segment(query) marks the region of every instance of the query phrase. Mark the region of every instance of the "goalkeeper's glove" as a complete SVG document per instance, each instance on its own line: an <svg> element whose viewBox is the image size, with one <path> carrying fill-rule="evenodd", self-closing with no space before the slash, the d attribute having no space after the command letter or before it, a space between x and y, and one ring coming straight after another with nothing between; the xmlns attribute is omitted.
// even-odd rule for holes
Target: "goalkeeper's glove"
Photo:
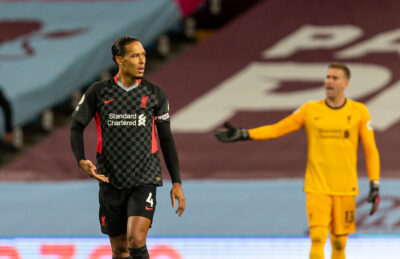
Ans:
<svg viewBox="0 0 400 259"><path fill-rule="evenodd" d="M247 130L247 129L236 128L226 121L223 125L225 129L216 130L215 129L214 134L217 139L222 142L232 142L242 140L249 140L249 134Z"/></svg>
<svg viewBox="0 0 400 259"><path fill-rule="evenodd" d="M370 191L367 200L367 202L373 203L370 211L370 215L373 215L378 209L379 204L380 200L379 191L379 181L375 181L370 181Z"/></svg>

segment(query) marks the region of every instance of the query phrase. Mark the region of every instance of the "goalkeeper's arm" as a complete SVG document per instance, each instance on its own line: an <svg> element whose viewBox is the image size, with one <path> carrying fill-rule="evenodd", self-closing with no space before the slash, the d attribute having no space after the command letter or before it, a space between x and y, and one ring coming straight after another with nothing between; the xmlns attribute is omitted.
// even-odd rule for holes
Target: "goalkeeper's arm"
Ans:
<svg viewBox="0 0 400 259"><path fill-rule="evenodd" d="M257 128L249 129L238 128L234 126L227 122L223 125L225 129L219 129L214 131L214 134L219 141L226 142L232 142L242 140L265 140L269 139L278 138L282 136L297 130L303 126L304 122L303 118L298 114L295 113L291 115L274 124L263 126Z"/></svg>

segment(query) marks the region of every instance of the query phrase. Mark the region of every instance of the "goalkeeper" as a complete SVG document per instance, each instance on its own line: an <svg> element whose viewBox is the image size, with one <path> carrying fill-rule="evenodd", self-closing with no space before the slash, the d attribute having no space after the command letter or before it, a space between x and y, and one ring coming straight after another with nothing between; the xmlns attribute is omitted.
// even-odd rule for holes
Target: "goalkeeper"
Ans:
<svg viewBox="0 0 400 259"><path fill-rule="evenodd" d="M360 138L365 154L367 171L370 181L370 190L367 201L372 203L370 215L374 214L378 208L379 200L379 188L380 166L379 156L374 137L370 115L364 104L345 98L344 92L347 87L350 76L350 71L347 66L341 63L330 63L325 81L326 98L318 101L311 101L303 105L292 114L277 123L247 130L234 127L228 123L224 123L225 129L215 131L215 135L218 140L225 142L231 142L241 140L264 140L280 137L304 127L307 135L308 143L308 158L305 176L304 191L306 195L306 206L311 242L310 259L324 259L324 247L329 231L332 248L332 259L345 259L345 249L348 233L355 233L355 213L356 205L355 196L359 194L357 179L357 146Z"/></svg>

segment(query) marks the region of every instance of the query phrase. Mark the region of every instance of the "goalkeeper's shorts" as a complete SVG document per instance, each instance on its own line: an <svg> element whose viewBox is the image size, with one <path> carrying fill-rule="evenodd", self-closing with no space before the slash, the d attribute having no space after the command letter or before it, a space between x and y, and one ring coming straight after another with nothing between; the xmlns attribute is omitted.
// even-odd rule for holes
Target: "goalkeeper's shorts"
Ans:
<svg viewBox="0 0 400 259"><path fill-rule="evenodd" d="M355 215L356 209L356 203L355 196L330 195L318 193L306 193L306 208L309 227L320 226L328 228L334 235L340 235L354 233L356 229Z"/></svg>

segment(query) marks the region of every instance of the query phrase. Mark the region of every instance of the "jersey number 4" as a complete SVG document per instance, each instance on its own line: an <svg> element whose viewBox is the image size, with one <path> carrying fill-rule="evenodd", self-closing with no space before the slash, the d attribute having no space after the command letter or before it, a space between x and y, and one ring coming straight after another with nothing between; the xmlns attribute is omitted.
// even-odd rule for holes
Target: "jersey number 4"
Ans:
<svg viewBox="0 0 400 259"><path fill-rule="evenodd" d="M146 199L146 203L147 201L150 205L150 207L153 207L153 203L152 192L150 192L148 198Z"/></svg>

